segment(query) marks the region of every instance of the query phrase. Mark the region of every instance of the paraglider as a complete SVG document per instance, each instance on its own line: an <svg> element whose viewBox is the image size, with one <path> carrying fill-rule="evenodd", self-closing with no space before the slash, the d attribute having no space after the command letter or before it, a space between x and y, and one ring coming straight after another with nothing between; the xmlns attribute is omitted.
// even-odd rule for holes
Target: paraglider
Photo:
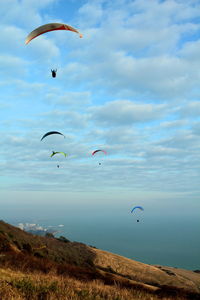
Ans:
<svg viewBox="0 0 200 300"><path fill-rule="evenodd" d="M132 214L136 209L142 210L140 211L144 211L143 207L141 206L137 206L133 207L133 209L131 211ZM139 219L137 219L137 222L139 222Z"/></svg>
<svg viewBox="0 0 200 300"><path fill-rule="evenodd" d="M106 154L108 153L104 150L99 149L92 152L93 157L97 152L104 152L102 153ZM100 165L101 165L100 161L99 164Z"/></svg>
<svg viewBox="0 0 200 300"><path fill-rule="evenodd" d="M81 33L78 30L71 26L67 24L61 23L47 23L49 24L45 24L39 27L38 27L28 34L27 38L26 36L25 44L27 44L32 40L36 38L41 35L51 31L60 30L64 30L74 32L80 35L78 36L81 38L83 37ZM51 70L52 74L52 77L55 78L57 70L53 70L55 69Z"/></svg>
<svg viewBox="0 0 200 300"><path fill-rule="evenodd" d="M61 132L55 131L50 131L46 133L42 136L41 141L45 138L50 135L54 135L55 134L64 136L65 139L65 137ZM65 156L66 158L67 154L64 152L54 151L51 152L53 153L49 156L52 157L55 155L60 153L61 154ZM56 166L59 168L59 165Z"/></svg>
<svg viewBox="0 0 200 300"><path fill-rule="evenodd" d="M131 211L132 214L134 210L138 208L139 209L142 211L144 211L143 207L139 206L137 206L133 207L133 209Z"/></svg>
<svg viewBox="0 0 200 300"><path fill-rule="evenodd" d="M56 76L57 69L53 70L55 69L51 69L52 75L53 78L57 77Z"/></svg>
<svg viewBox="0 0 200 300"><path fill-rule="evenodd" d="M64 155L66 158L67 154L64 152L58 152L52 151L52 155L51 153L50 157L53 157L54 155L59 153Z"/></svg>
<svg viewBox="0 0 200 300"><path fill-rule="evenodd" d="M46 137L50 135L55 134L63 135L65 137L63 134L57 131L49 131L51 132L47 132L46 135L45 133L41 139L41 141Z"/></svg>
<svg viewBox="0 0 200 300"><path fill-rule="evenodd" d="M106 154L108 153L104 150L99 149L94 151L93 150L92 155L94 155L98 152L102 151L102 152Z"/></svg>
<svg viewBox="0 0 200 300"><path fill-rule="evenodd" d="M33 30L27 37L25 41L25 44L27 44L33 39L45 33L56 30L65 30L74 32L80 35L78 36L81 38L82 38L82 34L76 29L69 25L62 23L50 23L43 25Z"/></svg>
<svg viewBox="0 0 200 300"><path fill-rule="evenodd" d="M66 159L67 154L64 152L52 151L52 154L49 156L52 157L57 154L61 154L65 156ZM57 165L57 169L58 168L61 166Z"/></svg>

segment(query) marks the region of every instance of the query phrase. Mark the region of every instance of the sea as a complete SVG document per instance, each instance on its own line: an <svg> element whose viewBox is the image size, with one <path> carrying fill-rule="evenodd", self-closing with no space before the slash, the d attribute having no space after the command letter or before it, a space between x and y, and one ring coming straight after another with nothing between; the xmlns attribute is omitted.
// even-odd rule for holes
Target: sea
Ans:
<svg viewBox="0 0 200 300"><path fill-rule="evenodd" d="M119 205L113 206L106 205L105 202L101 205L89 204L79 204L55 203L34 205L27 202L27 205L11 206L1 205L1 219L17 227L19 223L26 223L37 224L46 230L54 228L56 232L56 236L64 236L71 241L81 242L134 260L153 265L159 265L168 266L192 270L200 269L200 219L198 213L194 214L187 214L187 210L179 210L171 208L171 212L167 212L159 207L159 212L155 208L145 207L143 212L139 211L133 214L128 208Z"/></svg>

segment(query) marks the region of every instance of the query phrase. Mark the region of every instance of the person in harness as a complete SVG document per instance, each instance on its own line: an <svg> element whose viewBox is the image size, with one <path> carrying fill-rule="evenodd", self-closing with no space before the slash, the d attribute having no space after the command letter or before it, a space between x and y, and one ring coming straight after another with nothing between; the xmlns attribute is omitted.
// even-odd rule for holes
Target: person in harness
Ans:
<svg viewBox="0 0 200 300"><path fill-rule="evenodd" d="M57 69L53 70L51 69L53 79L54 77L55 79L56 75Z"/></svg>

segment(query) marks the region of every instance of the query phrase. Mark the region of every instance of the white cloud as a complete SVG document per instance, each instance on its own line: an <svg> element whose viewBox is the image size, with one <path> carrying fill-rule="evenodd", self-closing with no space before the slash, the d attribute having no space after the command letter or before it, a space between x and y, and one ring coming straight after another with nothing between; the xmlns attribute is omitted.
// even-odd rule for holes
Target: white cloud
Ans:
<svg viewBox="0 0 200 300"><path fill-rule="evenodd" d="M185 105L186 106L180 108L179 111L181 116L187 118L185 117L189 118L194 117L192 118L197 117L199 117L200 115L200 101L191 101L189 102Z"/></svg>
<svg viewBox="0 0 200 300"><path fill-rule="evenodd" d="M55 110L45 113L42 114L45 119L44 124L54 126L53 124L57 124L56 125L56 127L65 128L65 130L72 130L76 132L76 130L84 129L87 125L87 116L84 114L79 113L75 111L68 111L68 109L64 110Z"/></svg>
<svg viewBox="0 0 200 300"><path fill-rule="evenodd" d="M165 107L164 105L142 104L135 103L128 100L118 100L110 102L107 103L102 106L90 108L91 115L90 119L104 126L116 126L131 125L135 123L141 123L155 120L160 118L163 114Z"/></svg>
<svg viewBox="0 0 200 300"><path fill-rule="evenodd" d="M24 46L25 35L26 35L25 31L18 27L9 25L2 26L0 38L1 48L1 52L3 52L7 54L10 54L11 53L16 55L22 53Z"/></svg>
<svg viewBox="0 0 200 300"><path fill-rule="evenodd" d="M66 109L69 105L70 107L72 106L77 108L84 105L87 105L91 103L91 95L90 91L77 92L71 91L64 93L64 94L59 92L59 90L56 91L52 90L52 92L47 94L46 97L47 101L53 102L53 103L62 105L66 107Z"/></svg>
<svg viewBox="0 0 200 300"><path fill-rule="evenodd" d="M176 100L182 97L191 96L199 81L200 77L199 72L199 64L191 65L191 57L189 58L180 50L183 45L182 38L195 34L199 31L199 24L193 22L193 18L199 16L198 8L198 4L194 5L190 2L186 1L182 3L178 1L147 1L118 1L109 6L108 2L102 1L87 2L80 10L80 19L84 18L85 22L85 34L80 47L74 47L75 55L77 62L66 66L63 70L63 75L68 74L72 75L68 79L73 83L87 81L87 86L95 88L101 85L111 93L117 95L128 91L138 97L150 97L155 99ZM96 20L90 17L92 13L97 14ZM92 24L87 22L91 19ZM66 83L71 87L70 82Z"/></svg>
<svg viewBox="0 0 200 300"><path fill-rule="evenodd" d="M171 129L175 129L183 127L189 125L189 122L185 120L174 120L172 121L166 121L161 123L160 125L162 128Z"/></svg>
<svg viewBox="0 0 200 300"><path fill-rule="evenodd" d="M21 58L14 56L4 54L6 55L0 55L0 63L1 67L0 71L2 78L13 77L19 78L20 77L25 75L27 71L28 61L25 60Z"/></svg>
<svg viewBox="0 0 200 300"><path fill-rule="evenodd" d="M11 23L12 24L17 22L18 23L20 27L27 26L31 29L32 28L38 25L39 26L42 22L42 18L40 14L40 10L57 1L58 0L42 0L44 1L36 0L1 0L1 12L0 14L1 20L3 24L7 23Z"/></svg>
<svg viewBox="0 0 200 300"><path fill-rule="evenodd" d="M193 130L193 134L195 134L199 136L200 136L200 122L196 122L198 123L195 123L192 129Z"/></svg>
<svg viewBox="0 0 200 300"><path fill-rule="evenodd" d="M200 41L198 40L194 40L196 41L189 41L185 43L180 51L180 55L184 58L188 60L191 63L196 63L198 64L200 57L199 50L198 52L200 45ZM195 68L195 65L194 66Z"/></svg>
<svg viewBox="0 0 200 300"><path fill-rule="evenodd" d="M57 61L60 54L59 46L58 48L54 41L50 39L43 36L41 36L34 40L35 41L25 46L26 48L26 56L28 56L32 59L37 62L37 65L40 70L41 61L42 63L42 65L51 63L51 65L53 60L54 64L56 59L57 59Z"/></svg>
<svg viewBox="0 0 200 300"><path fill-rule="evenodd" d="M90 26L97 24L99 21L100 23L104 12L103 11L102 5L101 1L94 1L92 2L87 2L79 9L79 13L83 23L84 18L85 20L85 25ZM90 16L90 18L87 17Z"/></svg>

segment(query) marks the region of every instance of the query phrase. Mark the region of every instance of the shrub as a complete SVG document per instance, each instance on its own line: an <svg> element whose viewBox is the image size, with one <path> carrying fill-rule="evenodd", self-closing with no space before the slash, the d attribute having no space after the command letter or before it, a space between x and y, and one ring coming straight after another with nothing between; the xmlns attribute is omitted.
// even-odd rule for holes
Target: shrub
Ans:
<svg viewBox="0 0 200 300"><path fill-rule="evenodd" d="M51 238L55 238L53 234L54 233L49 233L48 231L45 235L45 237Z"/></svg>
<svg viewBox="0 0 200 300"><path fill-rule="evenodd" d="M28 252L28 253L32 253L32 246L28 243L24 243L22 247L24 248L22 249Z"/></svg>
<svg viewBox="0 0 200 300"><path fill-rule="evenodd" d="M58 238L56 239L58 240L65 243L69 243L71 241L69 240L63 236L61 236Z"/></svg>

